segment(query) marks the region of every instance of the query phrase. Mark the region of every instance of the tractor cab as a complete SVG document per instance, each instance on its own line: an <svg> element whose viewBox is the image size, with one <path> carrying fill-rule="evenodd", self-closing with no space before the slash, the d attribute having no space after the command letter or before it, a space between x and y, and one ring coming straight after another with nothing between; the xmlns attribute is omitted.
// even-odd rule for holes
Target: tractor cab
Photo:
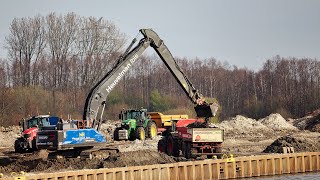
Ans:
<svg viewBox="0 0 320 180"><path fill-rule="evenodd" d="M119 115L119 119L121 120L121 127L116 128L115 132L114 133L114 139L117 140L133 140L138 139L143 140L147 137L150 138L154 138L157 134L157 127L155 123L151 119L150 115L147 115L147 109L132 109L130 110L126 110L122 111Z"/></svg>
<svg viewBox="0 0 320 180"><path fill-rule="evenodd" d="M45 126L56 126L59 120L59 118L57 117L46 115L40 115L38 116L34 116L30 118L25 120L25 118L23 121L19 122L19 124L22 128L23 132L28 129L33 128L37 128Z"/></svg>
<svg viewBox="0 0 320 180"><path fill-rule="evenodd" d="M119 119L123 121L124 120L130 119L134 119L139 120L137 119L145 120L147 117L147 109L141 109L139 110L131 110L121 111L121 113L119 115Z"/></svg>

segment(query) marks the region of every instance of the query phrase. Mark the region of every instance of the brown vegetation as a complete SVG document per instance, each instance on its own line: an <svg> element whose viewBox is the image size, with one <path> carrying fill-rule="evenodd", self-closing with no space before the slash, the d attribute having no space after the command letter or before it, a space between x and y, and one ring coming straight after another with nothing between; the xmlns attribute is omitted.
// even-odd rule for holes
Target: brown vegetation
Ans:
<svg viewBox="0 0 320 180"><path fill-rule="evenodd" d="M12 21L10 28L10 33L6 38L6 47L9 53L7 59L0 60L0 121L2 125L16 124L17 120L28 115L51 113L66 118L68 114L80 119L86 95L90 89L114 64L124 44L124 36L116 26L111 22L78 16L72 13L64 16L50 14L46 17L38 16L31 18L17 18ZM213 58L205 59L175 59L194 85L204 96L217 98L222 108L222 118L241 114L256 118L260 118L275 112L281 113L285 117L300 117L311 111L320 107L320 62L315 59L282 58L277 56L265 62L262 69L256 72L246 69L242 69L220 62ZM145 107L155 111L171 112L175 109L179 109L183 113L191 113L192 106L176 81L158 57L150 56L142 56L109 96L107 102L107 119L116 119L121 108L136 108Z"/></svg>

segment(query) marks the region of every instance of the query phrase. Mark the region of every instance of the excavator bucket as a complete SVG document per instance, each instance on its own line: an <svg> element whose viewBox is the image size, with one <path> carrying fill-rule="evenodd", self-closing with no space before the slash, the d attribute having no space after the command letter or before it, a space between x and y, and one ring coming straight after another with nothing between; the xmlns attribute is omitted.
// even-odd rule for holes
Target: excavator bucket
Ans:
<svg viewBox="0 0 320 180"><path fill-rule="evenodd" d="M216 115L218 108L218 104L214 103L209 103L211 104L207 104L199 105L195 106L195 110L197 114L197 117L214 117Z"/></svg>

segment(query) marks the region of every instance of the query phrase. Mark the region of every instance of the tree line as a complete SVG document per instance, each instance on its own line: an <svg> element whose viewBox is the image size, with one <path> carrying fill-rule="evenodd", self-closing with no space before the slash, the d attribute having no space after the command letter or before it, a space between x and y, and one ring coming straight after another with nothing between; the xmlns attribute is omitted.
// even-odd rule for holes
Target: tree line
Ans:
<svg viewBox="0 0 320 180"><path fill-rule="evenodd" d="M5 47L9 53L6 59L0 59L0 124L5 125L16 124L19 119L32 115L49 113L67 118L81 118L85 99L89 91L96 82L113 67L124 48L126 41L126 36L110 21L88 17L81 17L73 13L62 15L52 13L46 16L39 16L24 18L15 18L9 27L10 31L5 40ZM213 58L201 59L175 58L178 64L197 89L211 102L214 97L221 106L220 119L240 114L255 118L260 118L275 112L281 113L284 117L300 117L320 106L320 62L316 59L305 58L283 57L277 56L271 59L266 60L261 70L255 71L230 65L219 61ZM113 90L107 100L106 119L117 119L117 114L124 108L147 108L151 111L160 111L166 113L186 113L194 117L193 106L183 91L159 57L155 55L143 55L139 59Z"/></svg>

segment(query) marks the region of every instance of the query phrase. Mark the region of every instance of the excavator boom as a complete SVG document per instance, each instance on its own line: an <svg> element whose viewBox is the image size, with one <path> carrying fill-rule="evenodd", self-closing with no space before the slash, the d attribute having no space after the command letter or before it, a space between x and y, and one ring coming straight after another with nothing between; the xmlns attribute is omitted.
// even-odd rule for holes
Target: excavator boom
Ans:
<svg viewBox="0 0 320 180"><path fill-rule="evenodd" d="M93 121L92 127L99 130L102 118L106 100L108 95L121 79L128 70L133 66L134 66L135 62L144 51L150 46L155 50L177 81L191 101L196 105L195 110L198 117L204 117L206 118L215 116L219 106L215 103L207 103L201 94L194 88L192 84L177 64L169 50L164 43L156 33L151 29L141 29L140 31L144 36L135 47L131 50L132 46L136 40L135 38L123 55L119 58L115 66L93 87L88 95L86 100L84 109L83 118L85 120Z"/></svg>

